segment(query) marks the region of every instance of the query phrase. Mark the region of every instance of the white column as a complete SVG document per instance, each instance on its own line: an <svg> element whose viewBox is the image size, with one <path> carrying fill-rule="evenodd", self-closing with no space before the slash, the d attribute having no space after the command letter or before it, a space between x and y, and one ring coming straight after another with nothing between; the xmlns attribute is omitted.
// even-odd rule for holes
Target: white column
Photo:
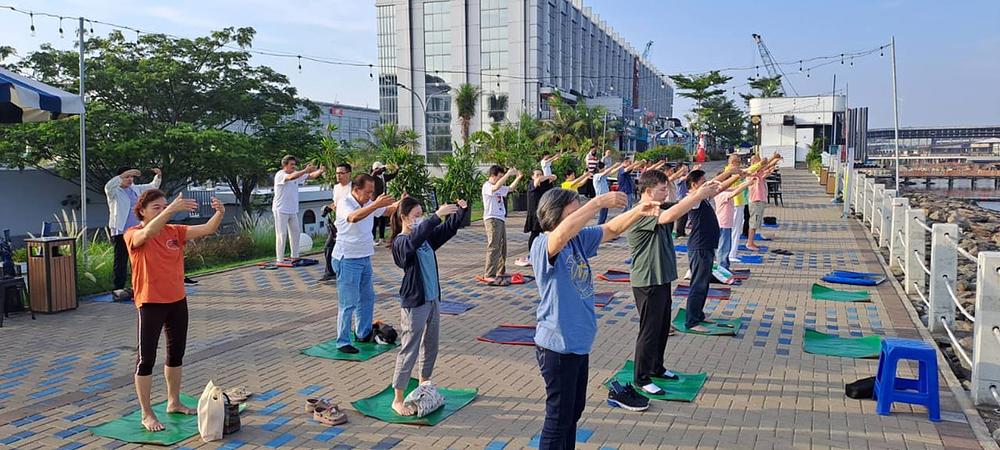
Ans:
<svg viewBox="0 0 1000 450"><path fill-rule="evenodd" d="M869 214L870 220L870 232L874 235L876 230L882 231L880 230L881 224L883 198L885 191L885 186L882 184L875 184L871 201L871 210Z"/></svg>
<svg viewBox="0 0 1000 450"><path fill-rule="evenodd" d="M956 306L950 296L948 286L954 287L957 271L957 252L955 248L948 240L949 238L959 240L959 229L957 224L934 224L932 229L929 300L931 309L928 313L928 326L931 332L940 332L944 330L941 324L942 319L950 328L954 325L955 312Z"/></svg>
<svg viewBox="0 0 1000 450"><path fill-rule="evenodd" d="M926 279L926 275L922 268L920 263L926 260L926 231L920 224L926 221L925 212L921 209L907 209L905 215L905 230L906 242L904 258L905 263L905 285L906 293L913 294L919 289L923 290Z"/></svg>
<svg viewBox="0 0 1000 450"><path fill-rule="evenodd" d="M882 248L887 247L891 242L892 235L891 232L892 202L896 195L896 190L892 189L888 189L883 192L879 230L879 247Z"/></svg>
<svg viewBox="0 0 1000 450"><path fill-rule="evenodd" d="M1000 391L1000 252L979 252L978 257L976 305L973 352L972 357L973 361L971 390L975 404L997 406L990 391L991 385Z"/></svg>
<svg viewBox="0 0 1000 450"><path fill-rule="evenodd" d="M892 199L891 206L891 223L889 236L890 266L895 267L901 266L899 260L903 260L903 254L905 247L905 214L909 207L909 202L908 198L902 197ZM900 268L905 271L905 262Z"/></svg>

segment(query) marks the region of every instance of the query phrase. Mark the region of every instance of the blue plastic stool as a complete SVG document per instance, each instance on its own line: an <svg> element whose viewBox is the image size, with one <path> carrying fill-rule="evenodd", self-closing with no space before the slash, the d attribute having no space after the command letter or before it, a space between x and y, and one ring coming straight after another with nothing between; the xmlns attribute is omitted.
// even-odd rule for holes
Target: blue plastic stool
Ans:
<svg viewBox="0 0 1000 450"><path fill-rule="evenodd" d="M887 337L883 339L875 385L875 395L877 402L876 412L880 415L889 415L893 402L924 405L928 410L929 419L933 422L940 422L939 390L936 351L932 346L922 341ZM918 379L897 378L896 373L897 364L901 360L919 361Z"/></svg>

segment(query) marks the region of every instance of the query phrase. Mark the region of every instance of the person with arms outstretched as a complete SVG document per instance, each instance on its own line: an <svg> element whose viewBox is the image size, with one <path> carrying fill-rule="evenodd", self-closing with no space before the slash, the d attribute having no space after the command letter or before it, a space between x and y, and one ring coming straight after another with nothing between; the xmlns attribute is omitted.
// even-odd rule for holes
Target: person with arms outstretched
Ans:
<svg viewBox="0 0 1000 450"><path fill-rule="evenodd" d="M290 256L292 260L298 259L300 254L299 242L302 231L298 215L299 211L299 187L305 184L308 180L317 178L326 171L321 165L318 169L310 162L303 170L296 170L297 160L293 155L285 155L281 161L281 169L274 174L274 192L272 201L276 238L276 263L284 263L284 249L287 237L290 243Z"/></svg>
<svg viewBox="0 0 1000 450"><path fill-rule="evenodd" d="M188 241L213 234L217 231L225 213L224 205L214 197L210 203L216 213L204 224L191 226L168 224L168 220L175 214L194 211L198 206L195 200L185 199L181 194L168 204L164 193L156 188L144 192L137 201L134 211L140 223L126 231L124 238L133 267L132 282L137 310L137 360L134 378L137 397L140 404L142 425L149 431L162 431L164 427L153 411L151 401L152 371L154 367L160 334L166 334L166 357L164 371L167 387L167 413L195 415L198 411L181 403L180 396L183 357L185 352L188 327L188 306L184 283L184 248Z"/></svg>

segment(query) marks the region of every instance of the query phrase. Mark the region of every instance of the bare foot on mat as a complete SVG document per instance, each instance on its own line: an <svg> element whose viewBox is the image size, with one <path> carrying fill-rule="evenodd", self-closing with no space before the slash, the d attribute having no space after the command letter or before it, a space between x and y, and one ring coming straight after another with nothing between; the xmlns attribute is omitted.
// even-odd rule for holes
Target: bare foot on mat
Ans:
<svg viewBox="0 0 1000 450"><path fill-rule="evenodd" d="M141 422L145 429L151 432L156 432L163 431L165 428L158 420L154 413L149 415L143 415Z"/></svg>
<svg viewBox="0 0 1000 450"><path fill-rule="evenodd" d="M708 333L710 330L706 327L702 325L697 325L688 329L690 330L690 331L702 333Z"/></svg>
<svg viewBox="0 0 1000 450"><path fill-rule="evenodd" d="M170 414L176 413L188 415L197 415L197 410L192 408L187 407L182 404L178 406L172 406L168 404L166 411Z"/></svg>
<svg viewBox="0 0 1000 450"><path fill-rule="evenodd" d="M399 402L393 401L392 408L398 415L403 416L411 416L416 414L416 412L412 406L405 405L403 402Z"/></svg>

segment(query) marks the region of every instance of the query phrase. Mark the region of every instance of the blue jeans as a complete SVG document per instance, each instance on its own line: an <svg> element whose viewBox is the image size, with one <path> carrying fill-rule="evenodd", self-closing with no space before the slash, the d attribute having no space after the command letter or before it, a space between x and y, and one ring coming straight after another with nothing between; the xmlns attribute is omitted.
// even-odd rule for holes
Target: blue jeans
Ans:
<svg viewBox="0 0 1000 450"><path fill-rule="evenodd" d="M598 225L602 225L606 223L607 222L608 214L609 211L608 208L603 208L599 211L598 220Z"/></svg>
<svg viewBox="0 0 1000 450"><path fill-rule="evenodd" d="M626 192L627 200L627 204L625 208L624 210L623 208L623 213L626 212L632 208L634 204L634 196L632 192Z"/></svg>
<svg viewBox="0 0 1000 450"><path fill-rule="evenodd" d="M729 256L732 249L732 228L720 228L720 236L719 245L716 258L721 266L727 269L729 268L730 264Z"/></svg>
<svg viewBox="0 0 1000 450"><path fill-rule="evenodd" d="M546 398L545 417L539 443L539 449L575 449L577 423L585 409L589 361L589 355L563 354L536 346L536 357L545 385Z"/></svg>
<svg viewBox="0 0 1000 450"><path fill-rule="evenodd" d="M372 330L375 295L372 279L372 267L370 257L333 260L334 270L338 276L337 285L339 306L338 311L338 329L337 346L341 347L352 343L351 330L352 316L356 316L355 334L359 339L368 337Z"/></svg>
<svg viewBox="0 0 1000 450"><path fill-rule="evenodd" d="M712 278L713 250L707 249L693 250L689 249L688 254L691 272L690 289L687 299L686 310L687 317L686 324L688 328L694 327L705 320L705 316L703 311L709 288L709 285Z"/></svg>

